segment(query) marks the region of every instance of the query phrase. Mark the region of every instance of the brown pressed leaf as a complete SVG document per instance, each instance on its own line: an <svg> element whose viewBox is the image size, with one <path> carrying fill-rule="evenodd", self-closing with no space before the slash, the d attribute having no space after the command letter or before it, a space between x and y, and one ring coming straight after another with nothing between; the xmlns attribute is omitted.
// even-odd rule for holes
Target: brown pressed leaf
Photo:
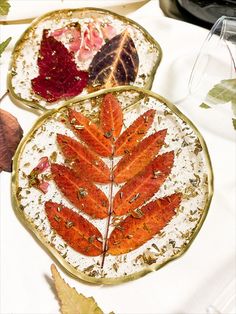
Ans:
<svg viewBox="0 0 236 314"><path fill-rule="evenodd" d="M110 183L110 173L109 169L106 165L100 158L99 156L92 151L87 147L75 140L65 135L57 134L57 141L64 155L67 160L72 162L72 167L76 174L83 178L88 179L92 182L103 183Z"/></svg>
<svg viewBox="0 0 236 314"><path fill-rule="evenodd" d="M107 217L108 213L108 200L104 193L99 189L92 183L77 176L74 171L62 165L56 164L52 164L51 169L53 176L54 181L63 194L77 207L86 213L94 218L99 218L101 219Z"/></svg>
<svg viewBox="0 0 236 314"><path fill-rule="evenodd" d="M78 112L74 110L69 110L69 119L72 126L75 132L79 137L82 141L83 141L95 152L101 156L106 157L107 157L111 156L112 152L112 148L111 141L107 138L105 136L101 129L98 128L96 124L93 123L87 118L79 112Z"/></svg>
<svg viewBox="0 0 236 314"><path fill-rule="evenodd" d="M60 204L49 201L45 203L45 211L51 226L62 238L68 245L78 252L87 256L99 256L102 252L102 243L97 240L102 238L101 234L96 227L95 227L88 221L80 215L72 210Z"/></svg>
<svg viewBox="0 0 236 314"><path fill-rule="evenodd" d="M160 187L164 182L171 171L173 165L174 159L174 153L175 152L171 151L155 158L144 170L144 171L138 174L127 182L117 193L114 198L113 205L114 213L117 215L122 215L130 212L136 208L140 206L147 201L158 191Z"/></svg>
<svg viewBox="0 0 236 314"><path fill-rule="evenodd" d="M123 124L123 113L120 105L117 99L111 94L107 94L103 99L101 106L100 113L100 121L101 127L106 137L109 138L113 139L113 137L117 138L120 134Z"/></svg>
<svg viewBox="0 0 236 314"><path fill-rule="evenodd" d="M4 171L11 172L12 158L23 135L23 131L16 118L12 115L6 111L2 109L0 109L0 171Z"/></svg>
<svg viewBox="0 0 236 314"><path fill-rule="evenodd" d="M61 277L55 265L53 264L52 263L51 268L52 276L54 281L59 301L60 301L60 308L61 314L103 314L103 312L98 306L96 302L93 297L86 297L82 294L78 293L75 289L76 288L71 288Z"/></svg>
<svg viewBox="0 0 236 314"><path fill-rule="evenodd" d="M139 247L163 229L172 218L175 214L175 210L179 205L181 201L181 194L173 194L173 195L160 199L154 201L149 203L141 208L138 216L134 213L126 218L111 234L108 243L108 253L113 255L117 255L127 253Z"/></svg>
<svg viewBox="0 0 236 314"><path fill-rule="evenodd" d="M144 137L148 130L151 126L153 122L155 114L155 110L151 109L150 109L142 115L135 120L121 135L117 140L115 143L115 156L119 156L130 152L141 140Z"/></svg>
<svg viewBox="0 0 236 314"><path fill-rule="evenodd" d="M105 89L112 86L125 85L135 81L138 71L139 61L138 54L133 41L129 34L128 30L125 31L109 40L97 53L94 57L90 65L89 70L89 83L92 85L102 85Z"/></svg>
<svg viewBox="0 0 236 314"><path fill-rule="evenodd" d="M133 177L148 165L151 160L157 155L164 142L167 131L166 129L155 133L146 138L141 142L132 150L130 154L126 154L117 164L114 172L114 181L117 183L125 182L126 181Z"/></svg>

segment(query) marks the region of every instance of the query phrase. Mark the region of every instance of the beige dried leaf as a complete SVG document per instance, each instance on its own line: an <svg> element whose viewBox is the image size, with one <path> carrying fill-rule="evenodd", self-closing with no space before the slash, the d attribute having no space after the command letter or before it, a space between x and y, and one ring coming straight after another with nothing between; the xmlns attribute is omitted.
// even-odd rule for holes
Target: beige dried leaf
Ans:
<svg viewBox="0 0 236 314"><path fill-rule="evenodd" d="M82 294L78 293L75 288L71 288L64 280L60 275L55 265L53 263L51 266L51 271L52 275L55 285L59 301L60 301L60 310L62 314L103 314L103 311L99 307L93 297L86 297Z"/></svg>

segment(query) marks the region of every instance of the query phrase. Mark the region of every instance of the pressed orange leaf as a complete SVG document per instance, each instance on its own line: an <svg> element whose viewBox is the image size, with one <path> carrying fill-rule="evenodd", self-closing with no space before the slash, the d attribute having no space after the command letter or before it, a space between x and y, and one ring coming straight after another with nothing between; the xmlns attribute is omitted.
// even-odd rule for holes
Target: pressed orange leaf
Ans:
<svg viewBox="0 0 236 314"><path fill-rule="evenodd" d="M116 97L111 94L107 94L103 99L101 106L100 113L100 121L101 127L104 133L107 138L113 138L113 137L117 138L120 134L123 124L123 115L121 107Z"/></svg>
<svg viewBox="0 0 236 314"><path fill-rule="evenodd" d="M139 247L152 238L166 226L175 214L175 210L179 205L181 201L181 194L174 194L167 197L153 201L142 207L139 211L139 215L137 217L135 213L127 217L124 221L120 223L119 228L114 229L110 236L108 243L108 253L113 255L117 255L127 253Z"/></svg>
<svg viewBox="0 0 236 314"><path fill-rule="evenodd" d="M69 168L62 165L56 164L52 164L51 169L55 183L64 195L68 198L71 203L86 213L94 218L103 218L107 217L108 213L108 200L104 193L99 189L92 183L76 175L76 173Z"/></svg>
<svg viewBox="0 0 236 314"><path fill-rule="evenodd" d="M112 152L112 146L111 141L107 138L105 136L102 130L98 128L96 124L93 123L87 118L79 112L74 110L69 110L69 119L72 126L75 132L81 140L85 142L92 150L101 156L106 157L107 157L111 156Z"/></svg>
<svg viewBox="0 0 236 314"><path fill-rule="evenodd" d="M158 191L160 187L164 182L171 171L172 166L174 161L174 152L172 151L157 157L141 172L127 182L117 193L114 198L113 205L114 213L117 215L122 215L130 212L136 208L140 206L147 201Z"/></svg>
<svg viewBox="0 0 236 314"><path fill-rule="evenodd" d="M11 172L12 160L12 158L23 135L23 131L16 118L8 112L2 109L0 109L0 172L2 171L1 170L9 172Z"/></svg>
<svg viewBox="0 0 236 314"><path fill-rule="evenodd" d="M102 236L98 229L95 227L88 221L80 215L67 207L63 206L60 204L49 201L45 203L45 211L51 226L62 238L64 241L76 251L88 256L99 256L102 252L102 243L98 239L102 239Z"/></svg>
<svg viewBox="0 0 236 314"><path fill-rule="evenodd" d="M146 138L135 147L130 153L125 155L117 164L114 173L114 181L117 183L125 182L126 181L133 177L148 165L151 160L156 156L162 146L163 145L167 130L166 129L155 133Z"/></svg>
<svg viewBox="0 0 236 314"><path fill-rule="evenodd" d="M92 182L103 183L108 183L110 180L110 173L109 169L105 163L101 160L99 156L92 151L87 147L75 140L65 135L57 134L57 141L66 159L73 162L72 167L76 174L84 178L88 179Z"/></svg>
<svg viewBox="0 0 236 314"><path fill-rule="evenodd" d="M151 109L150 109L142 115L135 120L121 135L117 140L115 143L115 156L124 155L122 154L128 153L134 148L145 135L148 130L150 127L152 125L155 113L155 110Z"/></svg>

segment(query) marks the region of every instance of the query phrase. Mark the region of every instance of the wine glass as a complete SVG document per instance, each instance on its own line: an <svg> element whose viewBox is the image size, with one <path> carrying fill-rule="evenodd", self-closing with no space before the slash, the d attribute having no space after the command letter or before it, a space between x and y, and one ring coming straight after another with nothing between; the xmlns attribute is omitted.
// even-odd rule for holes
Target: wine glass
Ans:
<svg viewBox="0 0 236 314"><path fill-rule="evenodd" d="M215 85L220 83L223 80L236 79L236 18L223 16L216 21L204 42L195 62L190 77L188 87L190 94L198 97L199 101L204 101L207 94ZM236 85L235 87L235 94L236 92Z"/></svg>
<svg viewBox="0 0 236 314"><path fill-rule="evenodd" d="M208 34L193 64L189 80L185 82L186 90L186 94L181 98L173 100L181 109L194 118L196 118L195 122L201 125L206 129L219 135L235 141L236 137L236 133L234 129L236 129L236 17L221 16L216 22Z"/></svg>

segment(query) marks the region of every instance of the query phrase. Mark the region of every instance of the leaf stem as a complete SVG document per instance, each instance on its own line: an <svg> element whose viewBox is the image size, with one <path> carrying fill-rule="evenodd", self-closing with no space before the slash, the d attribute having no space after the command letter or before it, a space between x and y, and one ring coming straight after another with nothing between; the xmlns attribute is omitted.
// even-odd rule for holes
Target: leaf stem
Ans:
<svg viewBox="0 0 236 314"><path fill-rule="evenodd" d="M7 95L9 91L8 89L0 98L0 104L2 101Z"/></svg>
<svg viewBox="0 0 236 314"><path fill-rule="evenodd" d="M114 174L113 170L114 166L114 148L113 146L113 150L111 158L111 165L110 169L111 177L111 181L109 193L109 209L107 225L105 236L104 245L103 255L102 257L101 268L105 267L104 266L105 259L106 253L108 249L107 245L109 229L111 220L111 218L113 211L113 192L114 178Z"/></svg>

